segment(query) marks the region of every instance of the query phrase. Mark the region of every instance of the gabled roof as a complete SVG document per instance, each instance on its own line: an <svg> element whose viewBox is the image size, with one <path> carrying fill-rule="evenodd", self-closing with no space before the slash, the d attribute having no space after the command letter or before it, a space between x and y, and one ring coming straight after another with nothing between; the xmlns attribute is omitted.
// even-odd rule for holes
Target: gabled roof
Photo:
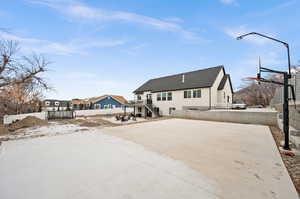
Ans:
<svg viewBox="0 0 300 199"><path fill-rule="evenodd" d="M225 85L227 80L229 80L229 83L232 91L233 93L233 91L230 75L229 74L225 74L222 79L218 87L218 90L222 90L223 89Z"/></svg>
<svg viewBox="0 0 300 199"><path fill-rule="evenodd" d="M122 104L128 104L127 100L122 96L114 95L104 95L99 97L93 98L91 98L90 102L95 103L104 99L108 97L111 97Z"/></svg>
<svg viewBox="0 0 300 199"><path fill-rule="evenodd" d="M180 90L185 89L200 88L204 88L211 87L220 71L224 69L224 66L216 66L218 67L213 67L199 70L190 72L182 73L174 75L152 79L148 81L133 92L136 93L141 93L147 91L157 92L164 91ZM184 77L184 81L183 83L183 79Z"/></svg>
<svg viewBox="0 0 300 199"><path fill-rule="evenodd" d="M126 104L128 103L126 99L122 96L114 95L105 95L97 97L96 97L85 99L73 99L72 102L74 104L86 104L95 103L102 100L108 98L106 97L111 97L122 104Z"/></svg>

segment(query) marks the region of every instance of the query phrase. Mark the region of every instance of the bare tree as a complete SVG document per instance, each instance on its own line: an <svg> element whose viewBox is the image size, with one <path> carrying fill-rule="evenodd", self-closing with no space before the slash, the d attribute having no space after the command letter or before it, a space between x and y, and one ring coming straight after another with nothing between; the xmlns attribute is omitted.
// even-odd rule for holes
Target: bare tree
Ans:
<svg viewBox="0 0 300 199"><path fill-rule="evenodd" d="M37 105L35 104L40 104L40 100L42 96L43 91L51 89L49 85L41 75L43 73L47 71L47 67L49 63L42 55L33 54L30 56L20 56L18 53L19 49L19 43L15 41L7 40L0 39L0 96L1 100L0 105L0 110L3 110L2 114L13 113L20 113L29 111L24 109L25 105L31 109Z"/></svg>
<svg viewBox="0 0 300 199"><path fill-rule="evenodd" d="M50 89L44 79L39 76L40 73L47 71L47 66L49 63L43 56L39 56L34 54L30 57L25 56L17 57L17 53L19 49L19 45L17 41L4 40L0 40L0 89L3 89L7 87L14 86L18 84L26 84L30 83L33 85L42 87L45 89Z"/></svg>
<svg viewBox="0 0 300 199"><path fill-rule="evenodd" d="M245 101L247 105L261 105L265 106L269 105L271 101L274 96L276 89L279 85L268 83L263 83L263 82L259 84L252 82L250 82L245 85L238 91L234 94L234 99L241 99ZM282 81L282 77L274 75L270 76L266 79L268 79L276 81Z"/></svg>

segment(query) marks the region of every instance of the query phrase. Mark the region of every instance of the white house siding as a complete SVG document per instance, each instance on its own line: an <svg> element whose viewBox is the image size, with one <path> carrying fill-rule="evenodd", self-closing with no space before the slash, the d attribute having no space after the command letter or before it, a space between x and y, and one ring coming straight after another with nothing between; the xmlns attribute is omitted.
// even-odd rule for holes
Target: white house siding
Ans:
<svg viewBox="0 0 300 199"><path fill-rule="evenodd" d="M153 93L152 96L153 104L154 106L159 108L161 116L162 115L169 115L169 112L170 108L174 108L177 110L181 110L188 107L201 107L201 108L205 107L209 107L209 88L202 88L201 91L201 98L184 98L184 92L185 90L174 91L170 91L168 92L172 92L172 100L170 101L157 101L157 93ZM186 89L189 90L197 90L195 89Z"/></svg>
<svg viewBox="0 0 300 199"><path fill-rule="evenodd" d="M230 108L232 103L232 92L229 79L228 78L225 84L223 89L222 90L218 90L218 100L217 107L220 108ZM229 102L227 102L227 96L229 96ZM224 96L224 92L225 94L225 99Z"/></svg>
<svg viewBox="0 0 300 199"><path fill-rule="evenodd" d="M166 92L172 92L172 101L157 101L157 93L145 92L142 94L140 94L141 100L145 101L147 94L152 94L152 98L153 106L159 108L159 115L169 115L170 108L174 108L177 110L181 110L189 108L208 109L211 104L211 108L216 108L220 104L227 107L227 99L221 99L221 93L225 92L225 96L230 96L230 106L232 102L232 93L229 81L229 79L227 80L223 90L219 91L218 87L224 75L225 75L223 70L220 70L212 87L210 88L199 88L201 91L201 98L184 98L184 90L172 91L163 91ZM142 112L138 112L136 107L136 113L141 113L144 117L145 110L142 106ZM137 95L134 96L135 100L137 100ZM194 89L185 89L188 90L196 90L197 88Z"/></svg>
<svg viewBox="0 0 300 199"><path fill-rule="evenodd" d="M213 108L217 106L218 102L218 88L223 77L225 75L223 70L220 70L219 74L218 74L212 87L211 88L211 107Z"/></svg>
<svg viewBox="0 0 300 199"><path fill-rule="evenodd" d="M58 107L43 107L43 111L58 111ZM59 107L60 112L61 111L66 110L69 108L67 107ZM72 107L68 107L71 109L72 109Z"/></svg>

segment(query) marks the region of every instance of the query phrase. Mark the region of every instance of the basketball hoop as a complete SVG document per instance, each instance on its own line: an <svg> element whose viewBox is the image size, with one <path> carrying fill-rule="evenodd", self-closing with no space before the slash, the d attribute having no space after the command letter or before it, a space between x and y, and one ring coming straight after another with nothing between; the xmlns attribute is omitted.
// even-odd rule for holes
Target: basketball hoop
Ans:
<svg viewBox="0 0 300 199"><path fill-rule="evenodd" d="M244 81L257 81L261 80L261 78L255 77L248 77L246 78L241 79Z"/></svg>

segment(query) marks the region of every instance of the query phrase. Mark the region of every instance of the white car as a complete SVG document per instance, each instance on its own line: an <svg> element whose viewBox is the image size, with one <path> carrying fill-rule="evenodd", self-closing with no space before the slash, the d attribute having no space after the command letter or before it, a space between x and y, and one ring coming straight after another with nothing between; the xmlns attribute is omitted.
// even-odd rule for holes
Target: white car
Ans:
<svg viewBox="0 0 300 199"><path fill-rule="evenodd" d="M237 100L233 102L232 105L232 109L246 109L247 107L246 103L242 100Z"/></svg>

